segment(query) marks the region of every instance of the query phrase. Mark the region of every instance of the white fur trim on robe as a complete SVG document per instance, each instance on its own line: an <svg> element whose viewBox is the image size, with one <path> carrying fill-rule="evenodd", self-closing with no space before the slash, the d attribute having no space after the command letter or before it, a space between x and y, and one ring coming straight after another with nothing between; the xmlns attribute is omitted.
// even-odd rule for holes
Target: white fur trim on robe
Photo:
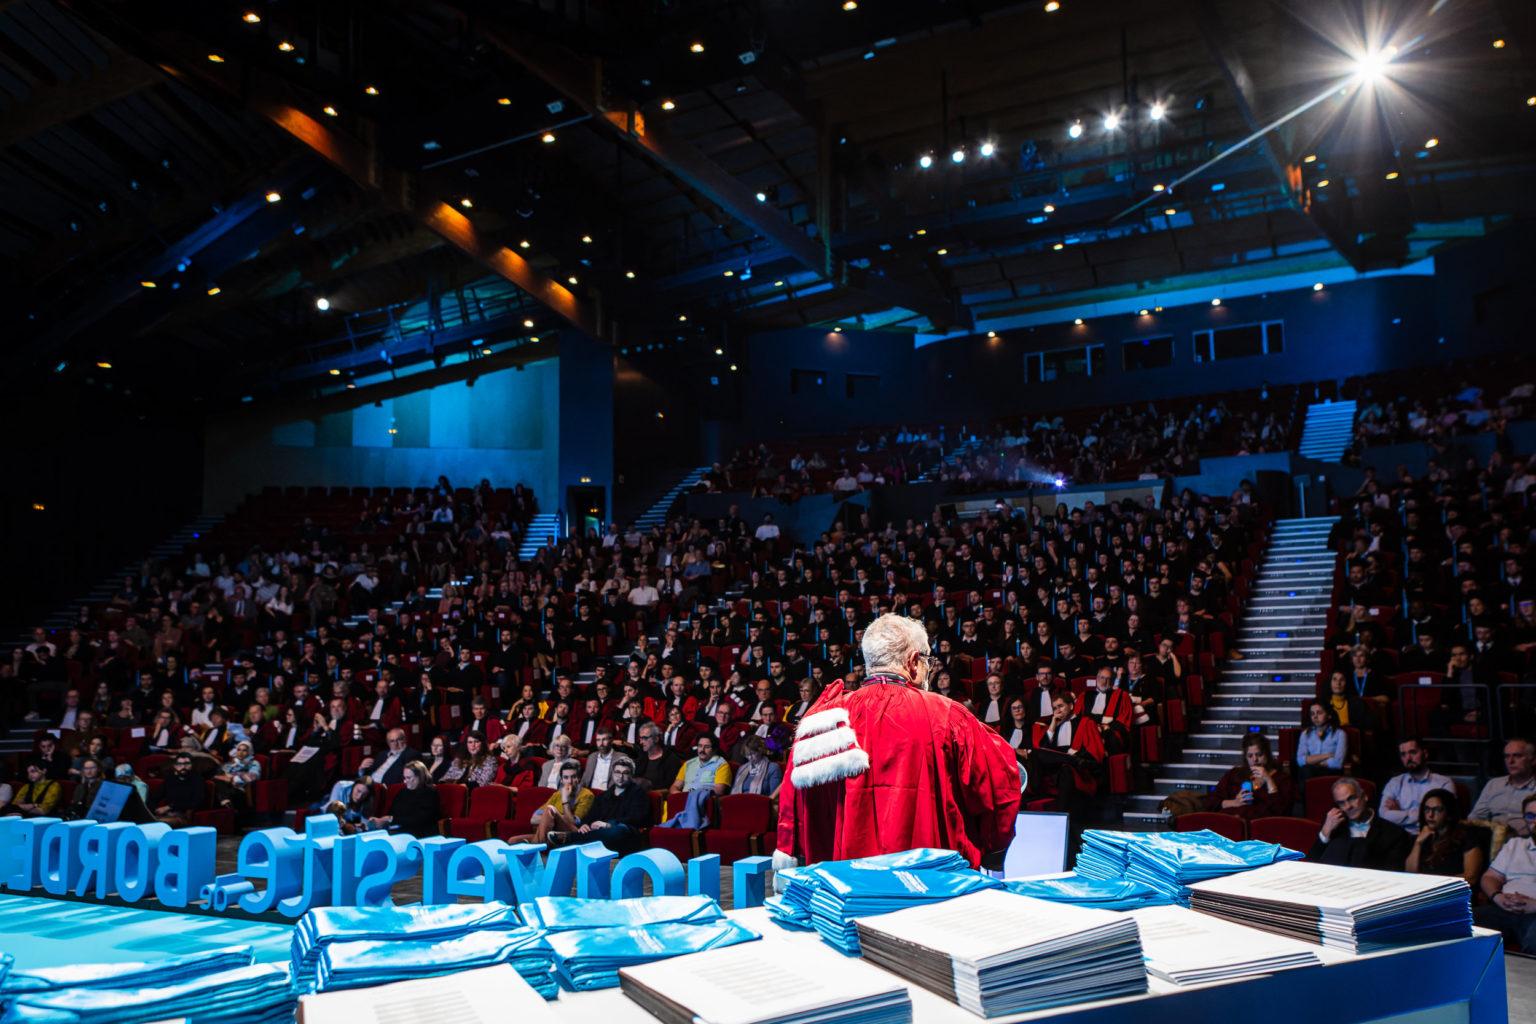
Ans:
<svg viewBox="0 0 1536 1024"><path fill-rule="evenodd" d="M791 783L798 788L808 788L856 776L868 770L870 763L867 753L859 747L856 735L849 725L849 717L845 708L830 708L803 719L797 730L793 751L794 768L791 773Z"/></svg>

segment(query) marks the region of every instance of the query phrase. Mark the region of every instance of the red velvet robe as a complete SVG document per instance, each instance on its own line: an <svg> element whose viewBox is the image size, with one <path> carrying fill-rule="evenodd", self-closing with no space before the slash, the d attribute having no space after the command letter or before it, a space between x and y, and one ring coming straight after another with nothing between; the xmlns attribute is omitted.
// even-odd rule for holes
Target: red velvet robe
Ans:
<svg viewBox="0 0 1536 1024"><path fill-rule="evenodd" d="M983 854L1003 848L1011 841L1020 800L1020 774L1015 753L1005 740L956 701L903 684L869 683L847 694L840 680L829 686L814 704L811 714L839 706L846 710L860 747L869 755L870 767L864 774L799 790L792 784L793 754L786 763L780 800L777 847L805 864L831 859L846 859L927 847L954 849L978 867Z"/></svg>

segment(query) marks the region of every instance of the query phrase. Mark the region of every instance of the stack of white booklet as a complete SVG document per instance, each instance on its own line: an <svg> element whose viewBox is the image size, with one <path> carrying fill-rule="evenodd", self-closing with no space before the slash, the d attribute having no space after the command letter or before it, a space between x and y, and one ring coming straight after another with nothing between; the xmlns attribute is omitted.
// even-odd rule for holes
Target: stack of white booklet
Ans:
<svg viewBox="0 0 1536 1024"><path fill-rule="evenodd" d="M551 1006L510 965L502 964L447 976L404 981L371 987L300 997L297 1019L300 1024L355 1024L366 1021L452 1021L458 1024L500 1024L511 1019L523 1024L558 1024L560 1018Z"/></svg>
<svg viewBox="0 0 1536 1024"><path fill-rule="evenodd" d="M1470 888L1462 878L1361 869L1305 862L1285 862L1191 885L1191 908L1225 919L1351 952L1366 952L1394 945L1430 942L1469 936L1471 932Z"/></svg>
<svg viewBox="0 0 1536 1024"><path fill-rule="evenodd" d="M1313 946L1293 939L1266 934L1176 906L1143 908L1129 912L1138 923L1147 972L1172 983L1182 985L1236 980L1299 967L1317 966L1321 963Z"/></svg>
<svg viewBox="0 0 1536 1024"><path fill-rule="evenodd" d="M862 956L985 1017L1145 993L1147 982L1137 924L1131 915L1044 901L999 890L991 890L856 921Z"/></svg>
<svg viewBox="0 0 1536 1024"><path fill-rule="evenodd" d="M913 1015L908 989L901 981L856 960L846 960L819 946L761 942L705 952L620 970L620 987L626 995L665 1024L910 1024Z"/></svg>

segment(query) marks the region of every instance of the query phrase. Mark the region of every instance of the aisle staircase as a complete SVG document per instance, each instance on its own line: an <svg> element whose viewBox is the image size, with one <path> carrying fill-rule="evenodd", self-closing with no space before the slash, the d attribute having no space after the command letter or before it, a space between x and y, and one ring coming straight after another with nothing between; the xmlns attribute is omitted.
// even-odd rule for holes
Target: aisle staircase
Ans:
<svg viewBox="0 0 1536 1024"><path fill-rule="evenodd" d="M1180 790L1207 791L1238 760L1244 735L1255 728L1264 733L1277 753L1279 728L1300 725L1299 703L1314 694L1328 616L1335 558L1325 544L1336 517L1280 520L1275 525L1235 642L1244 658L1224 665L1219 682L1210 690L1199 731L1190 733L1180 761L1160 766L1153 781L1153 793L1131 796L1124 819L1129 828L1158 828L1165 822L1158 807L1168 794Z"/></svg>
<svg viewBox="0 0 1536 1024"><path fill-rule="evenodd" d="M560 517L558 512L543 512L535 515L523 536L522 544L519 549L519 559L526 560L533 558L541 547L559 539L560 527Z"/></svg>
<svg viewBox="0 0 1536 1024"><path fill-rule="evenodd" d="M1302 436L1298 446L1298 453L1303 456L1326 462L1338 463L1353 439L1356 405L1354 400L1315 402L1308 407Z"/></svg>
<svg viewBox="0 0 1536 1024"><path fill-rule="evenodd" d="M663 526L673 505L682 494L696 486L711 467L703 466L688 471L682 478L645 512L636 519L635 525L643 532Z"/></svg>

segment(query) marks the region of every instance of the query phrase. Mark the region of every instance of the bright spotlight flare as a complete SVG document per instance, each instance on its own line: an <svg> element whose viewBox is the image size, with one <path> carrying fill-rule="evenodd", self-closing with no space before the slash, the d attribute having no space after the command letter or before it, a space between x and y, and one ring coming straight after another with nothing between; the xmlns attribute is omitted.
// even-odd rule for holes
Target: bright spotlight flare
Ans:
<svg viewBox="0 0 1536 1024"><path fill-rule="evenodd" d="M1369 52L1359 57L1355 63L1355 77L1363 82L1369 82L1377 80L1385 74L1387 68L1399 53L1395 47L1388 46L1381 49Z"/></svg>

